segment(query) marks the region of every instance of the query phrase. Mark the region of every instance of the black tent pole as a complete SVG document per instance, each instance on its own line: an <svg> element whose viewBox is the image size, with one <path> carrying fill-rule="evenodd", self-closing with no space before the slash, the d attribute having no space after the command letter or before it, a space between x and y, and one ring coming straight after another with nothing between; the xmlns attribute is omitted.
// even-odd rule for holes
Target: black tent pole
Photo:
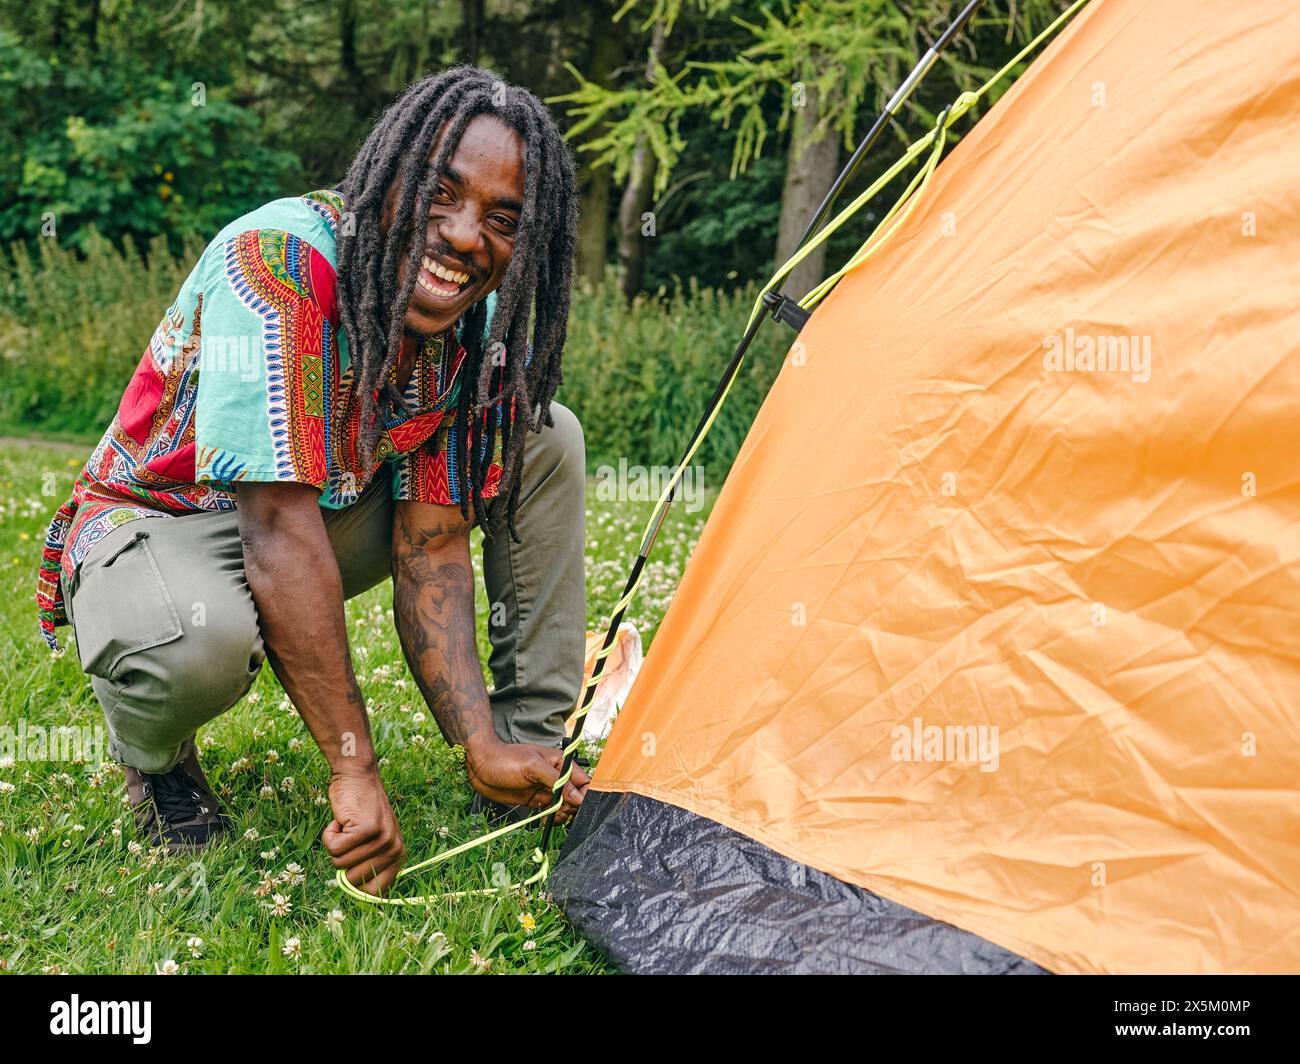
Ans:
<svg viewBox="0 0 1300 1064"><path fill-rule="evenodd" d="M740 341L679 460L678 469L686 463L698 439L706 430L713 411L722 401L731 381L738 372L745 354L767 317L759 315L754 320ZM667 512L666 506L655 522L648 528L640 546L633 567L625 584L621 599L627 599L637 584ZM608 656L597 658L592 675L586 686L579 709L590 707ZM624 606L612 615L601 648L605 650L612 646L626 611ZM571 741L571 751L565 755L560 774L561 778L570 770L581 734L583 716ZM556 818L553 812L545 821L540 844L541 850L545 853Z"/></svg>
<svg viewBox="0 0 1300 1064"><path fill-rule="evenodd" d="M884 107L840 173L810 221L795 250L799 250L809 240L825 219L842 189L867 153L879 138L888 122L894 117L949 44L965 26L983 4L985 0L972 0L926 52Z"/></svg>
<svg viewBox="0 0 1300 1064"><path fill-rule="evenodd" d="M887 125L931 68L939 56L983 4L985 0L971 0L926 52L884 107L829 190L791 255L798 252L815 233L829 212L840 192ZM766 315L759 315L749 326L734 352L679 460L678 467L684 465L699 438L706 430L715 409L722 401ZM775 290L764 295L764 303L776 320L788 322L798 331L809 315L793 301ZM644 536L621 598L626 599L635 588L667 512L666 507ZM607 656L598 657L578 708L585 709L591 705ZM574 737L568 743L560 774L561 779L571 770L585 717L580 717ZM600 649L607 650L612 646L626 610L626 605L612 616ZM546 852L555 822L555 812L545 820L540 843L541 852Z"/></svg>
<svg viewBox="0 0 1300 1064"><path fill-rule="evenodd" d="M850 180L862 160L878 140L889 122L894 117L952 40L957 36L983 4L985 0L971 0L921 58L880 112L831 187L809 222L792 255L802 248L820 227L846 183ZM796 302L780 292L778 288L765 294L762 302L776 320L786 322L799 331L809 316Z"/></svg>

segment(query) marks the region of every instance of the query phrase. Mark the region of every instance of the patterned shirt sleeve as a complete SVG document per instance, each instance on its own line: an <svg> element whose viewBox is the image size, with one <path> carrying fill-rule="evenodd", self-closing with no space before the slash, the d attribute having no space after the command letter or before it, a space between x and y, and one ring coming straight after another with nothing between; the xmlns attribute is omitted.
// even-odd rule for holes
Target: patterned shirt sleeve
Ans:
<svg viewBox="0 0 1300 1064"><path fill-rule="evenodd" d="M210 249L204 262L196 436L196 480L235 488L240 481L292 481L324 489L328 480L331 404L335 397L339 363L334 271L327 259L300 237L276 228L245 231Z"/></svg>

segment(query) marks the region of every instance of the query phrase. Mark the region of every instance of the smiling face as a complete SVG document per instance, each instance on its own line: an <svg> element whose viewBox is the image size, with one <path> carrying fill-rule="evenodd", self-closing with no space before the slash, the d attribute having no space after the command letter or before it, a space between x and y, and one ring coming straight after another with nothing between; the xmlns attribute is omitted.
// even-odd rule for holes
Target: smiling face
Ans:
<svg viewBox="0 0 1300 1064"><path fill-rule="evenodd" d="M421 335L439 334L452 326L470 306L499 287L512 256L524 198L524 144L519 134L494 116L478 115L467 124L434 193L424 230L421 264L405 320L407 329ZM400 180L389 189L381 224L386 232L400 191ZM428 165L435 161L445 135L445 128L429 155ZM404 255L399 265L398 285L404 284L407 266ZM420 239L418 227L413 238Z"/></svg>

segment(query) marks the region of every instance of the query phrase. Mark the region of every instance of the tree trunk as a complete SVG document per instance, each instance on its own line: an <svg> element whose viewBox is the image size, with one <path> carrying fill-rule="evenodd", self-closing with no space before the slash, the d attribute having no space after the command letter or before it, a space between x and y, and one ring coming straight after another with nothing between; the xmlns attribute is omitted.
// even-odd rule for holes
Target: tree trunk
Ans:
<svg viewBox="0 0 1300 1064"><path fill-rule="evenodd" d="M101 12L101 0L93 0L88 6L88 23L87 36L89 51L93 54L97 53L99 45L98 35Z"/></svg>
<svg viewBox="0 0 1300 1064"><path fill-rule="evenodd" d="M462 20L460 58L462 62L472 65L478 64L482 49L485 12L485 0L462 0Z"/></svg>
<svg viewBox="0 0 1300 1064"><path fill-rule="evenodd" d="M580 193L577 263L578 275L593 284L601 283L605 269L611 193L611 168L606 165L596 168L584 167L584 179ZM612 84L614 73L623 60L623 42L621 28L613 23L608 12L598 7L594 13L592 31L594 42L590 61L591 79L602 85ZM596 137L605 129L603 123L590 132ZM583 155L575 153L581 167Z"/></svg>
<svg viewBox="0 0 1300 1064"><path fill-rule="evenodd" d="M839 142L835 132L829 132L814 141L809 140L821 114L816 89L810 86L806 90L804 107L794 109L775 255L774 268L779 267L790 255L836 176L839 157ZM825 245L815 250L787 276L780 288L790 298L800 298L825 277Z"/></svg>
<svg viewBox="0 0 1300 1064"><path fill-rule="evenodd" d="M607 166L587 170L587 178L580 192L577 262L578 275L593 285L600 284L604 274L608 233L608 218L611 193L611 169Z"/></svg>
<svg viewBox="0 0 1300 1064"><path fill-rule="evenodd" d="M637 143L620 203L619 214L619 260L621 275L621 285L625 298L630 301L642 289L649 236L642 234L643 216L651 204L657 161L642 136ZM663 22L657 22L654 27L646 71L647 81L651 77L655 64L661 59L664 43Z"/></svg>
<svg viewBox="0 0 1300 1064"><path fill-rule="evenodd" d="M354 93L361 93L364 89L364 78L359 63L357 45L358 16L355 0L344 0L340 8L339 34L340 38L340 65L350 87ZM365 113L364 109L359 109L361 113Z"/></svg>

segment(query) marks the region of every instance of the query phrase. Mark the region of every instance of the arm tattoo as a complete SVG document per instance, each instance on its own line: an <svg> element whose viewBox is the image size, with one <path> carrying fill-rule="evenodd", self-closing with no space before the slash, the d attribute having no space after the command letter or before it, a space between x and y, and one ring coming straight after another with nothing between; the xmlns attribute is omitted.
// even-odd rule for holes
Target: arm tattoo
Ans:
<svg viewBox="0 0 1300 1064"><path fill-rule="evenodd" d="M464 745L484 728L491 729L491 714L476 642L473 579L466 535L464 550L429 549L431 544L461 530L461 524L422 521L416 528L399 507L395 520L393 561L395 622L406 661L447 743Z"/></svg>

